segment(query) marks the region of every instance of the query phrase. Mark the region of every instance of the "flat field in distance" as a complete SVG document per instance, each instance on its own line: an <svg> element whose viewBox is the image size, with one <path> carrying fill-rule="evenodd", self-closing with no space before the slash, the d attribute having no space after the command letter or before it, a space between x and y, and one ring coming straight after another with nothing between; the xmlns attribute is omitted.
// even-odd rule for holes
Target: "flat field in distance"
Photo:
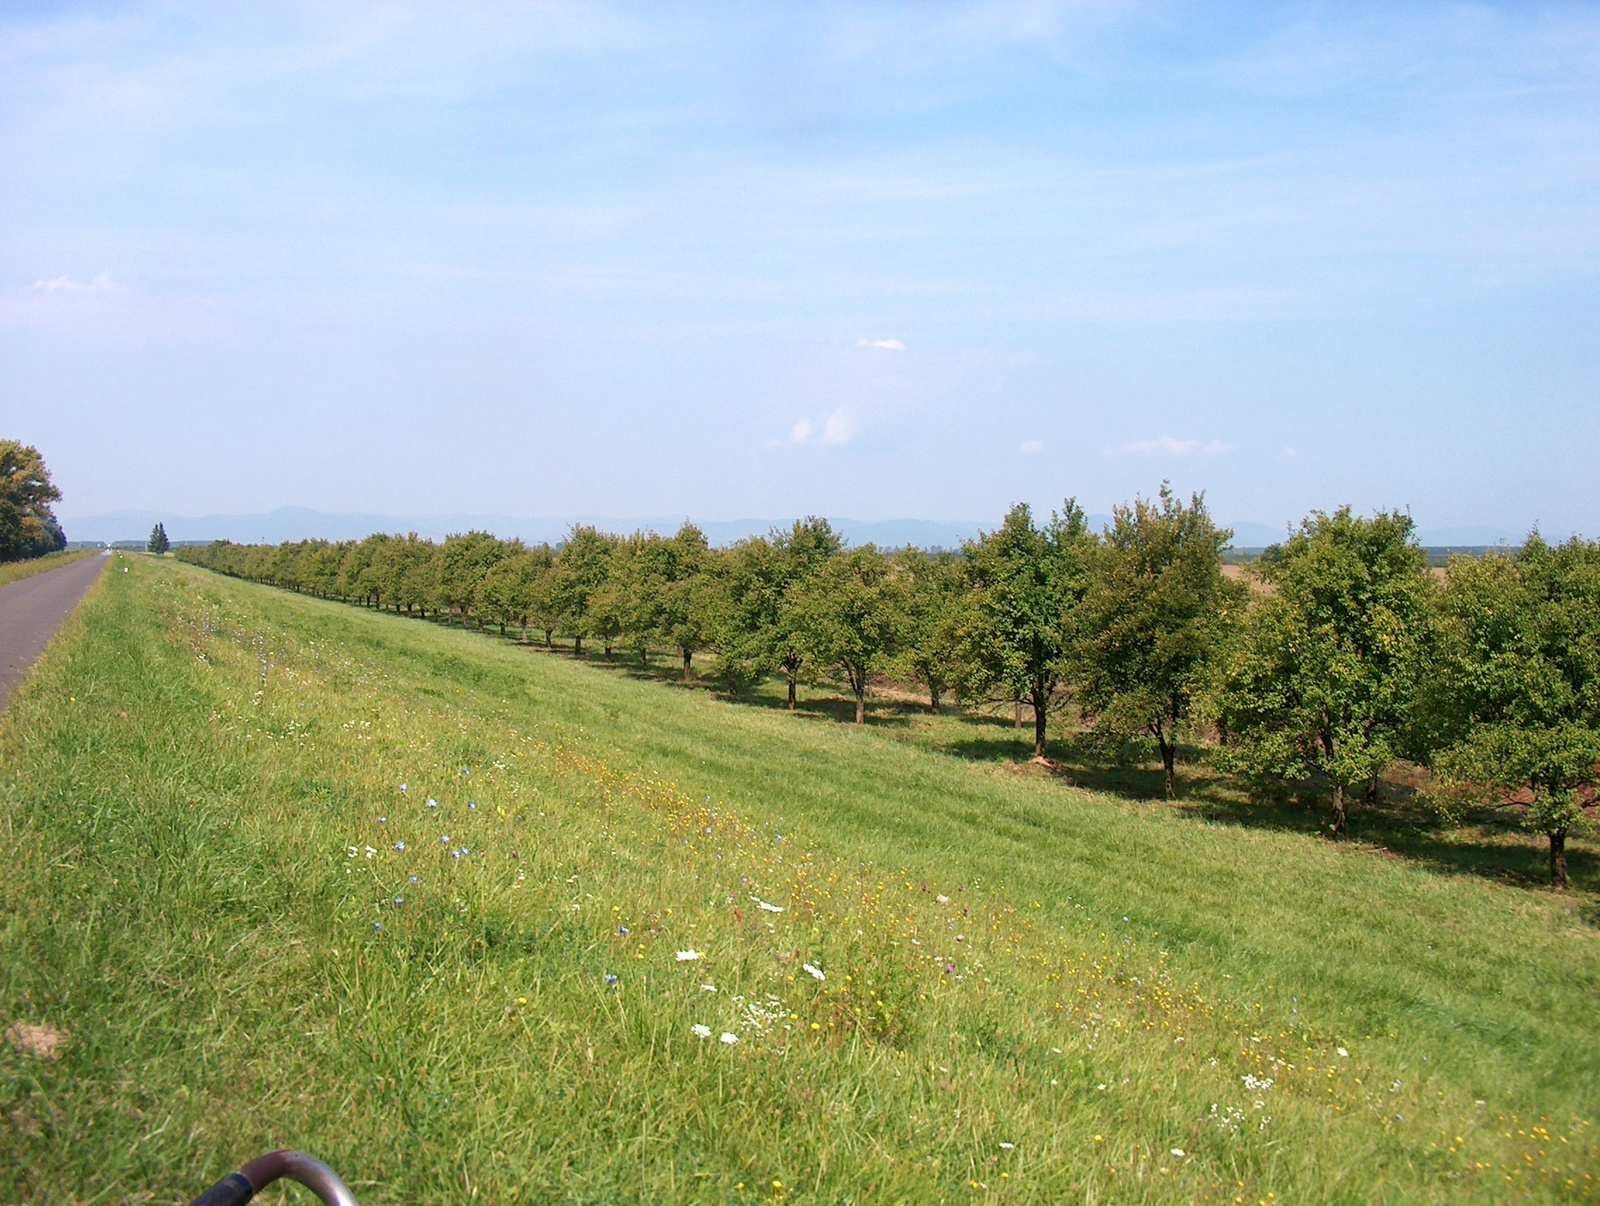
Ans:
<svg viewBox="0 0 1600 1206"><path fill-rule="evenodd" d="M366 1204L439 1202L1593 1202L1598 1195L1600 937L1572 899L1426 868L1297 833L1227 824L957 757L886 728L857 729L713 699L451 630L239 583L170 562L134 557L98 582L0 724L0 1024L56 1037L55 1057L26 1053L20 1030L0 1050L0 1198L38 1202L182 1202L248 1158L276 1146L307 1149L340 1169Z"/></svg>

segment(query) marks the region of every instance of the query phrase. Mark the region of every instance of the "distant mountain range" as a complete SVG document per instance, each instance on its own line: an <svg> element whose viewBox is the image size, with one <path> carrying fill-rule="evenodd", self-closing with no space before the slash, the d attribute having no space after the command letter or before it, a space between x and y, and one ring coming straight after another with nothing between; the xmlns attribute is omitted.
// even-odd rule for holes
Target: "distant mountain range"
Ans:
<svg viewBox="0 0 1600 1206"><path fill-rule="evenodd" d="M519 537L529 543L561 541L573 523L591 524L605 531L628 533L643 529L671 535L685 517L622 518L595 516L524 518L503 515L459 513L407 516L349 513L325 513L303 507L283 507L266 513L188 517L150 511L128 510L62 521L68 539L75 542L144 541L157 521L163 523L169 538L178 542L223 539L244 543L277 543L316 538L332 540L359 539L375 532L412 533L437 540L457 531L486 530L504 538ZM871 521L837 518L831 522L853 544L873 543L888 548L905 546L958 548L962 541L998 526L998 520L953 522L906 519ZM1473 546L1520 541L1521 537L1497 528L1482 526L1419 531L1419 542L1431 546ZM744 519L725 521L695 521L714 546L789 526L790 520ZM1259 548L1283 539L1288 527L1235 522L1233 545L1238 548ZM1110 515L1089 515L1089 525L1097 530L1111 521Z"/></svg>

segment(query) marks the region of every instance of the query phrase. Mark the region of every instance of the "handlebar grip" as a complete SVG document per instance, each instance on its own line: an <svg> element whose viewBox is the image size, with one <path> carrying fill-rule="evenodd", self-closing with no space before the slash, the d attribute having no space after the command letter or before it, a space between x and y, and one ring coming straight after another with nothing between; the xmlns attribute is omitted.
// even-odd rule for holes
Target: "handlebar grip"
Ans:
<svg viewBox="0 0 1600 1206"><path fill-rule="evenodd" d="M192 1202L190 1206L243 1206L250 1201L256 1191L254 1186L240 1173L234 1172L208 1189Z"/></svg>
<svg viewBox="0 0 1600 1206"><path fill-rule="evenodd" d="M278 1179L286 1177L310 1188L326 1206L359 1206L354 1195L334 1171L319 1160L299 1151L279 1150L260 1156L213 1186L192 1202L190 1206L245 1206L257 1192Z"/></svg>

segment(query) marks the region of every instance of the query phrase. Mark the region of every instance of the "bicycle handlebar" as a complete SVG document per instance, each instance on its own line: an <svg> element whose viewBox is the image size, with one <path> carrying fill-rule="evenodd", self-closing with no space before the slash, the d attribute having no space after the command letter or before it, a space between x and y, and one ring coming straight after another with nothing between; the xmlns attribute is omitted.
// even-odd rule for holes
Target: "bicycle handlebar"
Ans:
<svg viewBox="0 0 1600 1206"><path fill-rule="evenodd" d="M245 1206L255 1194L276 1180L286 1177L310 1188L326 1206L360 1206L355 1196L334 1171L317 1159L299 1151L279 1150L262 1155L214 1185L192 1202L190 1206Z"/></svg>

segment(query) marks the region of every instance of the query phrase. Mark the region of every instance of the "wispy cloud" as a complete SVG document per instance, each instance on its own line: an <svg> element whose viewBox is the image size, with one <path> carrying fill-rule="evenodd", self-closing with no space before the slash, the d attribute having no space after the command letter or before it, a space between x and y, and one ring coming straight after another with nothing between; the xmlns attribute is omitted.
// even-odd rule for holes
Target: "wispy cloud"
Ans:
<svg viewBox="0 0 1600 1206"><path fill-rule="evenodd" d="M194 299L172 299L150 296L102 273L86 281L67 275L38 279L30 286L0 287L0 326L29 326L91 331L124 336L170 335L214 325L215 315L207 303Z"/></svg>
<svg viewBox="0 0 1600 1206"><path fill-rule="evenodd" d="M1219 440L1204 442L1194 439L1178 439L1164 433L1159 438L1142 440L1126 444L1117 450L1122 455L1134 455L1156 453L1165 453L1173 456L1184 457L1195 454L1212 455L1231 451L1232 446Z"/></svg>
<svg viewBox="0 0 1600 1206"><path fill-rule="evenodd" d="M1035 454L1042 451L1044 446L1041 440L1026 440L1020 446L1020 452L1025 455Z"/></svg>
<svg viewBox="0 0 1600 1206"><path fill-rule="evenodd" d="M856 347L870 347L896 351L903 351L907 349L905 343L898 339L869 340L864 338L858 339Z"/></svg>
<svg viewBox="0 0 1600 1206"><path fill-rule="evenodd" d="M839 408L822 420L820 428L809 418L803 418L794 424L790 434L790 444L814 444L824 447L839 447L848 444L855 436L859 427L858 419L843 408Z"/></svg>

